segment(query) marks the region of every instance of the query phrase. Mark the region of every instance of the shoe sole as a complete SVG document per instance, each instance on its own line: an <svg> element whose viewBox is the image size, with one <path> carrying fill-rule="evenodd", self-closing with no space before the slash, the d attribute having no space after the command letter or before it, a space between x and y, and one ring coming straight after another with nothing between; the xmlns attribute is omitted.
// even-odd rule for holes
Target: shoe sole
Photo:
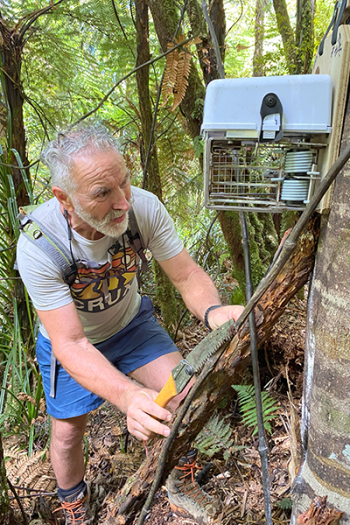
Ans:
<svg viewBox="0 0 350 525"><path fill-rule="evenodd" d="M205 520L201 518L196 518L186 510L179 507L170 502L170 506L172 510L176 515L180 517L189 518L193 520L199 525L207 525L209 520Z"/></svg>

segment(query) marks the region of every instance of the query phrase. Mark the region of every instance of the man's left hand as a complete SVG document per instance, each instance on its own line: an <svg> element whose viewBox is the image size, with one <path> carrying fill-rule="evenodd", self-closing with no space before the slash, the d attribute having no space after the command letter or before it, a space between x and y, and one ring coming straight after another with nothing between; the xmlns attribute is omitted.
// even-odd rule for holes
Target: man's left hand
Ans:
<svg viewBox="0 0 350 525"><path fill-rule="evenodd" d="M232 318L235 322L239 318L243 311L244 307L240 305L229 305L227 306L223 306L219 308L214 309L209 312L208 319L208 323L212 330L214 330Z"/></svg>

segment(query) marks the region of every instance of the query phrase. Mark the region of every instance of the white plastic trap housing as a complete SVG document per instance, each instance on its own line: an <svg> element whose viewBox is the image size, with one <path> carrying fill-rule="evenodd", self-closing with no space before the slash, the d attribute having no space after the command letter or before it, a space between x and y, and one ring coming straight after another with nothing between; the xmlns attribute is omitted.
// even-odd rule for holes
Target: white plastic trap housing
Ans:
<svg viewBox="0 0 350 525"><path fill-rule="evenodd" d="M210 209L248 209L252 211L281 211L285 209L302 210L309 201L323 175L321 168L323 155L331 129L332 93L331 77L327 75L297 75L293 76L267 77L215 80L208 85L205 99L202 132L204 147L205 204Z"/></svg>

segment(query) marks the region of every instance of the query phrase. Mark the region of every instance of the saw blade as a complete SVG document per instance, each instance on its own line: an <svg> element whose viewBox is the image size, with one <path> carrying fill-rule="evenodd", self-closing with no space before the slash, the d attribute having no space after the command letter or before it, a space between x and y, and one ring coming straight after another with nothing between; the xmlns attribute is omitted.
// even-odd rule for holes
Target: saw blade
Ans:
<svg viewBox="0 0 350 525"><path fill-rule="evenodd" d="M222 345L233 338L236 333L235 324L234 320L229 320L202 340L186 358L185 360L194 368L195 372L198 372L209 358L217 352Z"/></svg>

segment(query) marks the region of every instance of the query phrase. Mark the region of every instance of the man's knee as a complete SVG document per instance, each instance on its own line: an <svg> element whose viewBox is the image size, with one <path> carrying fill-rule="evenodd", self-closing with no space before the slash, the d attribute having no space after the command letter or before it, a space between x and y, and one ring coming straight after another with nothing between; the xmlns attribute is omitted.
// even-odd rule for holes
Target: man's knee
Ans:
<svg viewBox="0 0 350 525"><path fill-rule="evenodd" d="M174 412L177 408L181 402L187 395L190 389L195 382L195 378L192 378L188 384L183 391L172 399L168 404L167 408L172 412Z"/></svg>
<svg viewBox="0 0 350 525"><path fill-rule="evenodd" d="M69 449L73 448L78 445L82 442L85 430L87 419L87 415L84 415L73 418L65 419L58 419L52 418L52 440L55 444L60 446L62 448Z"/></svg>

